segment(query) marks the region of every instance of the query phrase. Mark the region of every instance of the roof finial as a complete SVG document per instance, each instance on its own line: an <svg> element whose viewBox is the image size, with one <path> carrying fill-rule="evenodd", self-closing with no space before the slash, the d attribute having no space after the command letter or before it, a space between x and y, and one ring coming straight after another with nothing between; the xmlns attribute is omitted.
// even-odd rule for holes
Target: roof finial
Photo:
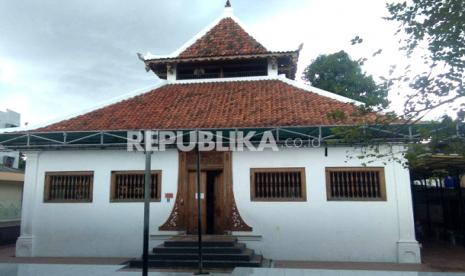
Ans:
<svg viewBox="0 0 465 276"><path fill-rule="evenodd" d="M232 7L230 1L231 0L227 0L225 7L227 8L231 8Z"/></svg>

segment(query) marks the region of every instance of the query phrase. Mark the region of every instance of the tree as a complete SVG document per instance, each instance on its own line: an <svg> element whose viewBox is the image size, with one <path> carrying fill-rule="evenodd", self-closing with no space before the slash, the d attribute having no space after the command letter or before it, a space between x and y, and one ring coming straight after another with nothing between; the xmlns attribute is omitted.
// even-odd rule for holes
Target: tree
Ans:
<svg viewBox="0 0 465 276"><path fill-rule="evenodd" d="M407 57L420 56L427 68L424 72L412 74L409 67L396 78L390 78L390 82L401 80L409 83L409 86L416 92L409 96L405 106L404 115L409 119L419 120L430 111L440 106L452 103L461 98L465 97L464 81L465 77L465 0L414 0L406 2L386 4L390 15L385 19L400 23L398 33L402 35L400 49L406 52ZM465 108L462 103L461 109Z"/></svg>
<svg viewBox="0 0 465 276"><path fill-rule="evenodd" d="M399 38L400 50L404 52L409 65L404 68L397 68L397 64L391 65L388 76L381 77L383 83L380 87L386 90L396 90L399 94L405 90L406 84L411 88L407 95L403 114L396 114L390 113L389 120L382 120L381 128L388 127L393 123L403 122L396 130L389 127L389 131L397 131L402 132L408 125L412 126L424 118L431 111L442 106L454 107L457 112L457 118L444 117L441 121L427 123L425 127L420 127L420 137L417 137L419 143L408 145L409 151L406 157L414 165L416 156L427 153L457 153L465 156L465 140L463 123L465 118L465 104L458 105L456 100L465 99L464 81L465 77L465 0L407 0L407 1L386 4L389 14L385 19L399 23L397 34ZM362 142L362 146L371 147L370 134L365 132L363 126L335 129L341 138L349 142L358 143ZM310 71L309 67L305 72L305 78L318 87L335 91L336 89L318 83L320 76L314 71ZM353 45L363 43L363 39L357 36L352 41ZM371 56L376 56L383 52L381 48ZM352 97L343 91L337 94ZM368 58L362 58L360 64L368 60ZM419 64L425 65L419 70Z"/></svg>
<svg viewBox="0 0 465 276"><path fill-rule="evenodd" d="M369 107L378 109L387 107L388 103L387 97L388 91L385 87L378 85L371 76L366 75L362 70L360 63L351 59L349 55L344 50L336 53L327 55L320 55L305 69L303 79L311 83L311 85L346 97L363 102Z"/></svg>

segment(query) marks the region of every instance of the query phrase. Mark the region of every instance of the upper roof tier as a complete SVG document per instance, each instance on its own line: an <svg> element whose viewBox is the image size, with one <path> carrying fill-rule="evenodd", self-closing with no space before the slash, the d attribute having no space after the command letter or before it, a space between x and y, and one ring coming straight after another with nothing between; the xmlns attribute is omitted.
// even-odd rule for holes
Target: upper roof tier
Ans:
<svg viewBox="0 0 465 276"><path fill-rule="evenodd" d="M196 35L176 51L168 55L138 54L140 59L144 61L147 70L151 70L158 76L163 79L169 79L169 72L178 65L197 66L213 65L216 66L220 63L228 64L229 63L248 63L253 62L260 63L265 60L273 60L279 74L284 74L289 78L294 79L297 68L298 59L301 48L290 51L273 51L268 49L254 38L246 29L243 23L236 17L232 14L232 8L227 6L224 13L211 24Z"/></svg>
<svg viewBox="0 0 465 276"><path fill-rule="evenodd" d="M265 54L269 52L263 45L258 42L250 35L235 21L231 17L224 18L203 36L177 56L181 58L212 57L240 55L250 55Z"/></svg>

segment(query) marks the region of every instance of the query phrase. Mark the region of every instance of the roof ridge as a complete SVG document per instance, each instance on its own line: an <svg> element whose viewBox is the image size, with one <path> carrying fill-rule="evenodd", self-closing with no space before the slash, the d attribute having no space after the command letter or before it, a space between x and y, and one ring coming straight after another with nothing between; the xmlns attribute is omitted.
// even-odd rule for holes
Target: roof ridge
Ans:
<svg viewBox="0 0 465 276"><path fill-rule="evenodd" d="M297 88L323 96L329 98L342 102L346 103L355 104L356 106L360 106L364 105L364 103L347 97L336 94L336 93L325 90L306 84L297 82L298 81L293 80L283 77L278 77L278 81L279 80L289 85L291 85Z"/></svg>

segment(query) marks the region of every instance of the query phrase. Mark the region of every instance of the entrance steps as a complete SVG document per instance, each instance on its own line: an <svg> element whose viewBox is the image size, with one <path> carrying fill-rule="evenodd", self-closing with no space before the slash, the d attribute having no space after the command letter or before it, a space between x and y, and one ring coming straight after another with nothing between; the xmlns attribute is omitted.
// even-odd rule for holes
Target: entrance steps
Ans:
<svg viewBox="0 0 465 276"><path fill-rule="evenodd" d="M239 243L235 237L229 236L204 236L202 242L203 264L205 268L223 268L246 267L261 267L263 260L262 256L255 254L254 250L248 249L245 244ZM197 236L175 236L162 244L154 248L152 252L149 256L149 268L194 268L198 267L198 241ZM141 258L130 261L129 267L138 268L143 267Z"/></svg>

